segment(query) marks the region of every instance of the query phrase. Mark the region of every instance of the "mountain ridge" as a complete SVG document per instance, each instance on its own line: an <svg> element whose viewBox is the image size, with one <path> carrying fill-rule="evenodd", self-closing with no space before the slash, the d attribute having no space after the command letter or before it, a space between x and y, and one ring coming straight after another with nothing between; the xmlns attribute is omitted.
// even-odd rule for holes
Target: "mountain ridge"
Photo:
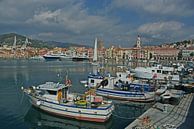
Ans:
<svg viewBox="0 0 194 129"><path fill-rule="evenodd" d="M27 37L29 42L28 46L38 48L45 48L43 47L50 48L59 47L63 48L76 47L84 47L88 48L91 46L84 45L73 43L69 43L54 41L48 41L33 39ZM16 37L17 43L17 45L21 45L24 44L25 40L26 40L26 36L15 33L8 33L4 34L1 34L0 37L0 44L1 46L4 45L12 46L14 41L14 38L16 35L17 39Z"/></svg>

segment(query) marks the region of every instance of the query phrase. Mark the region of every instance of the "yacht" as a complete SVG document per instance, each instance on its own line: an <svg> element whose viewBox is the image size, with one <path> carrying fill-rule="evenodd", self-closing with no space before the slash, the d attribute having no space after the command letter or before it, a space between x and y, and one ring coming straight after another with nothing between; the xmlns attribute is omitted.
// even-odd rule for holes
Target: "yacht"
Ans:
<svg viewBox="0 0 194 129"><path fill-rule="evenodd" d="M153 79L158 80L171 81L175 83L176 84L178 84L180 80L179 74L177 73L173 67L170 67L159 65L155 66L149 67L138 67L134 69L131 69L131 71L135 73L134 76L138 78L148 79L149 80Z"/></svg>
<svg viewBox="0 0 194 129"><path fill-rule="evenodd" d="M59 61L63 60L61 61L66 60L70 60L73 58L71 57L73 56L62 53L48 53L44 55L43 54L43 58L47 61L59 60Z"/></svg>
<svg viewBox="0 0 194 129"><path fill-rule="evenodd" d="M47 61L60 60L62 58L60 57L65 55L62 53L55 53L57 54L52 53L48 53L44 55L43 54L43 58Z"/></svg>

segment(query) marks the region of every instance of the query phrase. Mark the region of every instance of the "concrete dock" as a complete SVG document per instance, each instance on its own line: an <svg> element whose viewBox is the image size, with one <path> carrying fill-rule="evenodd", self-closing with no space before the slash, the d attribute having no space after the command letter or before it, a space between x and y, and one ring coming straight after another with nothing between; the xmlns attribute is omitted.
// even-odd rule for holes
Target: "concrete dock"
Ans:
<svg viewBox="0 0 194 129"><path fill-rule="evenodd" d="M165 126L171 126L175 128L173 129L180 127L181 124L184 123L188 113L190 105L193 99L193 94L194 96L193 92L192 94L188 94L183 97L180 101L178 105L174 105L157 103L154 105L143 114L124 129L164 129L168 128Z"/></svg>

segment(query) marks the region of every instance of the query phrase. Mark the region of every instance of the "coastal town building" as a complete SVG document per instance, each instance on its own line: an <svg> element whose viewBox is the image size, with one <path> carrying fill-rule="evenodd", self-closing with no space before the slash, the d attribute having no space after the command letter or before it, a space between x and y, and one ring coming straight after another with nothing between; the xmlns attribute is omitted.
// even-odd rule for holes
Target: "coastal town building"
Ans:
<svg viewBox="0 0 194 129"><path fill-rule="evenodd" d="M157 47L153 48L150 50L152 54L153 59L156 60L169 60L173 61L174 60L178 60L178 55L180 51L179 49L168 47Z"/></svg>
<svg viewBox="0 0 194 129"><path fill-rule="evenodd" d="M116 47L112 46L111 48L106 49L106 54L105 54L106 56L105 57L109 59L121 60L125 61L136 60L147 60L151 57L149 55L149 51L148 49L144 49L142 46L142 42L140 37L138 34L137 40L135 44L135 47L131 47L127 48Z"/></svg>
<svg viewBox="0 0 194 129"><path fill-rule="evenodd" d="M182 60L186 60L190 61L194 59L194 46L190 46L190 47L182 49Z"/></svg>
<svg viewBox="0 0 194 129"><path fill-rule="evenodd" d="M105 53L106 49L105 49L103 40L98 39L97 42L97 55L99 60L100 60L104 59L105 55Z"/></svg>
<svg viewBox="0 0 194 129"><path fill-rule="evenodd" d="M118 58L118 50L119 48L112 46L111 47L106 49L105 54L105 59L112 59L117 60Z"/></svg>
<svg viewBox="0 0 194 129"><path fill-rule="evenodd" d="M135 45L136 46L132 48L132 52L130 57L131 57L132 60L148 60L150 58L149 55L149 50L144 48L143 46L142 48L142 42L140 37L138 34L137 40Z"/></svg>
<svg viewBox="0 0 194 129"><path fill-rule="evenodd" d="M169 44L167 43L161 45L153 46L142 46L142 40L140 36L138 34L134 47L129 47L123 48L118 45L118 47L114 46L108 47L110 48L106 48L105 49L103 40L99 39L98 38L97 55L99 60L108 59L110 59L118 61L122 60L123 61L150 60L150 59L155 60L169 60L173 61L180 60L193 60L194 52L194 41L192 40L187 40L179 42ZM9 44L1 44L0 49L0 58L29 58L35 56L42 56L48 53L48 52L57 53L63 53L68 55L77 56L86 56L90 58L92 58L94 53L94 51L93 47L89 48L85 47L74 47L64 48L58 47L52 48L48 48L40 47L42 48L32 47L30 46L27 38L21 42L17 43L19 41L16 36L13 36L12 40Z"/></svg>

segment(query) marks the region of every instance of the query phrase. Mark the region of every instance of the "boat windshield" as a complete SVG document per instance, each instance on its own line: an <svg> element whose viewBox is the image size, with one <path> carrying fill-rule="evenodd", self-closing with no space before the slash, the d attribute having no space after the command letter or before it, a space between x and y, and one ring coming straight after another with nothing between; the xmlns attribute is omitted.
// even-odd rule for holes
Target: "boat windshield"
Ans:
<svg viewBox="0 0 194 129"><path fill-rule="evenodd" d="M57 95L57 91L47 90L46 89L47 92L45 93L52 95Z"/></svg>

